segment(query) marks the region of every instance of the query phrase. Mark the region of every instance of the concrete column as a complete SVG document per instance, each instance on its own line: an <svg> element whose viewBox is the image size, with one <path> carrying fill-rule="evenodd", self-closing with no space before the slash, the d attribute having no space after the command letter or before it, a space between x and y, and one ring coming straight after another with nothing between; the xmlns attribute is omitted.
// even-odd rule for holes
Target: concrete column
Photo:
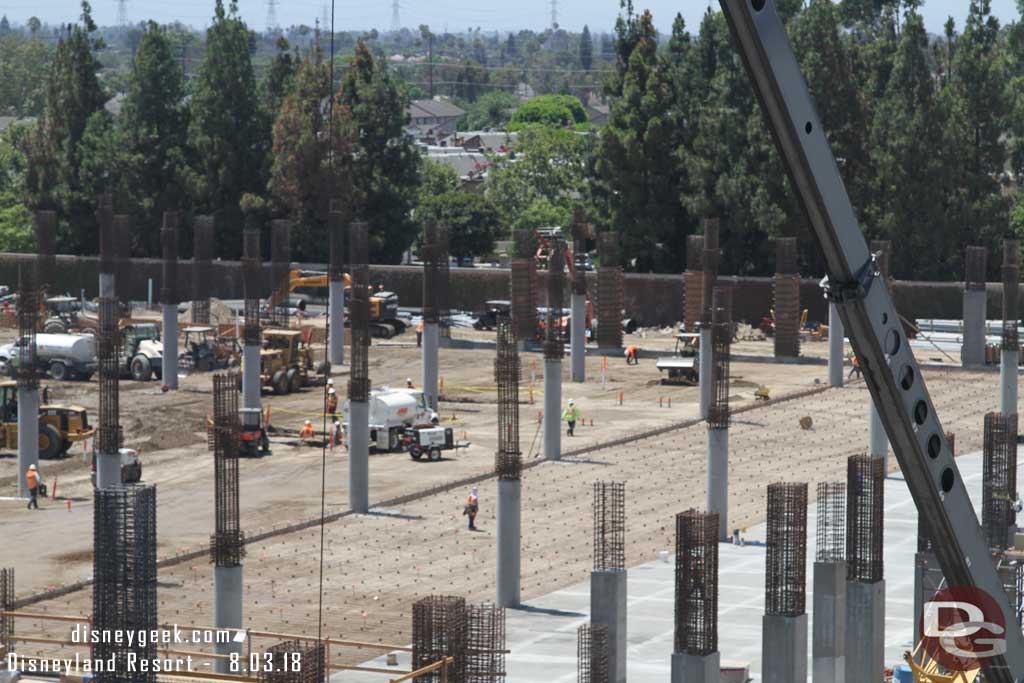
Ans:
<svg viewBox="0 0 1024 683"><path fill-rule="evenodd" d="M707 428L707 511L718 513L719 517L719 539L723 541L729 537L728 516L728 429Z"/></svg>
<svg viewBox="0 0 1024 683"><path fill-rule="evenodd" d="M965 289L963 297L963 329L962 366L984 366L985 358L986 294L984 290Z"/></svg>
<svg viewBox="0 0 1024 683"><path fill-rule="evenodd" d="M832 387L842 387L844 380L844 328L836 304L829 304L829 323L828 335L829 341L828 372L829 382Z"/></svg>
<svg viewBox="0 0 1024 683"><path fill-rule="evenodd" d="M228 567L214 566L214 628L237 629L242 628L243 605L243 579L242 566ZM214 649L216 655L242 654L242 643L232 640L227 643L215 643ZM216 659L214 666L215 673L230 673L230 659Z"/></svg>
<svg viewBox="0 0 1024 683"><path fill-rule="evenodd" d="M673 653L671 660L671 683L720 683L721 678L720 655L717 651L705 656L694 655L683 653Z"/></svg>
<svg viewBox="0 0 1024 683"><path fill-rule="evenodd" d="M884 471L886 478L888 475L888 439L878 411L869 393L869 454L876 459L882 459L884 464Z"/></svg>
<svg viewBox="0 0 1024 683"><path fill-rule="evenodd" d="M618 571L592 571L591 576L591 624L607 626L608 632L608 659L609 683L626 683L627 647L627 573L624 569Z"/></svg>
<svg viewBox="0 0 1024 683"><path fill-rule="evenodd" d="M815 562L813 572L813 592L812 679L814 683L845 683L846 621L846 606L847 574L845 562Z"/></svg>
<svg viewBox="0 0 1024 683"><path fill-rule="evenodd" d="M883 683L885 660L885 582L866 583L849 581L847 585L846 641L845 680L851 683Z"/></svg>
<svg viewBox="0 0 1024 683"><path fill-rule="evenodd" d="M699 348L699 386L700 414L701 418L707 419L709 408L712 402L713 388L712 366L713 356L712 352L713 346L711 326L702 325L700 329Z"/></svg>
<svg viewBox="0 0 1024 683"><path fill-rule="evenodd" d="M438 410L438 398L439 394L438 383L438 353L440 337L440 332L438 323L425 322L423 331L422 344L422 385L427 404L431 409Z"/></svg>
<svg viewBox="0 0 1024 683"><path fill-rule="evenodd" d="M162 370L162 384L171 389L178 389L178 381L177 365L178 355L178 331L177 304L163 303L162 308L163 329L162 334L163 347Z"/></svg>
<svg viewBox="0 0 1024 683"><path fill-rule="evenodd" d="M570 337L571 369L570 377L572 382L585 382L586 330L586 295L573 293L571 297L571 326Z"/></svg>
<svg viewBox="0 0 1024 683"><path fill-rule="evenodd" d="M497 493L497 573L496 577L497 591L496 605L500 607L517 607L521 602L521 481L517 479L499 479Z"/></svg>
<svg viewBox="0 0 1024 683"><path fill-rule="evenodd" d="M109 273L99 272L99 294L101 298L115 298L115 288L114 273Z"/></svg>
<svg viewBox="0 0 1024 683"><path fill-rule="evenodd" d="M561 401L562 364L560 359L544 359L544 407L543 420L544 442L544 455L547 460L559 460L561 456Z"/></svg>
<svg viewBox="0 0 1024 683"><path fill-rule="evenodd" d="M246 344L243 348L243 365L242 390L243 408L261 410L260 347L254 344Z"/></svg>
<svg viewBox="0 0 1024 683"><path fill-rule="evenodd" d="M17 479L19 496L28 497L28 492L25 476L30 466L39 464L39 388L33 389L17 387L18 408L17 421L18 434L17 438L18 454L18 466Z"/></svg>
<svg viewBox="0 0 1024 683"><path fill-rule="evenodd" d="M763 683L792 683L798 681L807 682L807 672L808 616L804 614L797 616L769 615L763 616L762 647L762 675L761 679Z"/></svg>
<svg viewBox="0 0 1024 683"><path fill-rule="evenodd" d="M1007 415L1017 414L1018 390L1018 373L1019 351L1002 349L1001 353L1000 368L1000 413Z"/></svg>
<svg viewBox="0 0 1024 683"><path fill-rule="evenodd" d="M344 281L329 281L329 316L330 320L329 327L329 362L334 366L340 366L344 364L344 324L345 320L344 303Z"/></svg>
<svg viewBox="0 0 1024 683"><path fill-rule="evenodd" d="M369 403L362 401L350 401L348 419L349 479L349 489L350 509L356 513L368 513L368 498L369 476L368 467L369 445Z"/></svg>

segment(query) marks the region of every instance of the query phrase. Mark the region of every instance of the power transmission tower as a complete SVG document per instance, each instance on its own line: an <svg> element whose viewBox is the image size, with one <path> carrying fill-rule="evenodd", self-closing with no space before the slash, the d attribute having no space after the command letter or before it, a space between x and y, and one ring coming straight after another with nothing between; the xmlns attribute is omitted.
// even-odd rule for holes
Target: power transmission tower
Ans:
<svg viewBox="0 0 1024 683"><path fill-rule="evenodd" d="M123 27L127 25L127 0L118 0L118 25Z"/></svg>
<svg viewBox="0 0 1024 683"><path fill-rule="evenodd" d="M267 0L267 7L266 30L270 31L278 28L278 22L276 12L277 0Z"/></svg>
<svg viewBox="0 0 1024 683"><path fill-rule="evenodd" d="M557 0L551 0L551 26L552 30L556 30L558 27L558 13Z"/></svg>
<svg viewBox="0 0 1024 683"><path fill-rule="evenodd" d="M392 7L392 13L391 28L392 32L397 32L401 30L400 11L400 4L398 0L393 0Z"/></svg>

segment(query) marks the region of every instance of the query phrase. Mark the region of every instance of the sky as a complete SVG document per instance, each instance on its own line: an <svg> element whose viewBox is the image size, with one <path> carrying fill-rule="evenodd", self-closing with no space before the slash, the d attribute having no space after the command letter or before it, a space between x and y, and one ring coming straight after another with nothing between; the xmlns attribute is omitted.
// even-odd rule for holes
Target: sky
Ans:
<svg viewBox="0 0 1024 683"><path fill-rule="evenodd" d="M551 24L552 0L399 0L400 24L413 29L426 22L435 33L445 30L455 32L478 27L487 32L527 28L538 30ZM213 0L124 0L129 22L153 19L161 23L177 20L198 28L206 27L212 14ZM611 31L619 8L616 0L555 0L557 4L558 23L564 28L577 32L586 23L594 32ZM392 0L335 0L335 27L339 30L389 29L392 19ZM0 12L20 24L33 14L49 24L74 20L79 13L79 0L0 0ZM695 32L709 0L634 0L637 10L651 9L659 32L669 33L674 15L681 11L691 32ZM276 14L279 25L312 24L330 11L328 0L277 0ZM941 35L943 23L950 14L962 26L970 0L926 0L922 9L927 29ZM262 30L266 26L268 0L239 0L241 14L252 27ZM94 19L101 25L117 24L118 0L92 0ZM992 12L1004 23L1018 19L1015 0L991 0ZM714 8L718 8L717 0L712 0Z"/></svg>

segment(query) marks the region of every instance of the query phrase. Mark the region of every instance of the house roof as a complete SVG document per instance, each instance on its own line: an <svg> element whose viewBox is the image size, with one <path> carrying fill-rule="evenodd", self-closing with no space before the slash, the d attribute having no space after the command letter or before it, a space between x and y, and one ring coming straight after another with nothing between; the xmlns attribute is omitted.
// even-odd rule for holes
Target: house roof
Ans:
<svg viewBox="0 0 1024 683"><path fill-rule="evenodd" d="M425 100L413 100L410 104L408 110L411 117L455 118L464 115L466 111L446 100L437 100L427 99Z"/></svg>
<svg viewBox="0 0 1024 683"><path fill-rule="evenodd" d="M33 117L0 116L0 133L5 132L10 127L15 124L24 125L34 123L36 119Z"/></svg>

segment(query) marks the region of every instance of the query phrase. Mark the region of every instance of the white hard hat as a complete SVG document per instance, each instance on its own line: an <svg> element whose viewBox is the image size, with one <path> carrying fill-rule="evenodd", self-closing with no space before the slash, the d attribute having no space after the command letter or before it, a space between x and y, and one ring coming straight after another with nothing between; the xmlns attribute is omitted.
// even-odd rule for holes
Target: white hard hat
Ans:
<svg viewBox="0 0 1024 683"><path fill-rule="evenodd" d="M413 380L409 377L407 377L406 382L407 384L411 384Z"/></svg>
<svg viewBox="0 0 1024 683"><path fill-rule="evenodd" d="M568 405L574 405L574 399L569 399L568 401Z"/></svg>
<svg viewBox="0 0 1024 683"><path fill-rule="evenodd" d="M335 427L340 427L341 425L340 421L335 421L334 424Z"/></svg>
<svg viewBox="0 0 1024 683"><path fill-rule="evenodd" d="M328 394L332 395L336 393L335 389L333 387L328 390Z"/></svg>
<svg viewBox="0 0 1024 683"><path fill-rule="evenodd" d="M305 423L305 425L307 425L311 426L312 424L311 420L306 420Z"/></svg>
<svg viewBox="0 0 1024 683"><path fill-rule="evenodd" d="M624 356L628 357L630 355L630 351L627 347L624 351Z"/></svg>
<svg viewBox="0 0 1024 683"><path fill-rule="evenodd" d="M34 471L37 469L36 465L32 464L33 465L30 465L28 469L32 471Z"/></svg>
<svg viewBox="0 0 1024 683"><path fill-rule="evenodd" d="M333 385L333 378L329 378L331 377L327 378L326 383L329 386Z"/></svg>

